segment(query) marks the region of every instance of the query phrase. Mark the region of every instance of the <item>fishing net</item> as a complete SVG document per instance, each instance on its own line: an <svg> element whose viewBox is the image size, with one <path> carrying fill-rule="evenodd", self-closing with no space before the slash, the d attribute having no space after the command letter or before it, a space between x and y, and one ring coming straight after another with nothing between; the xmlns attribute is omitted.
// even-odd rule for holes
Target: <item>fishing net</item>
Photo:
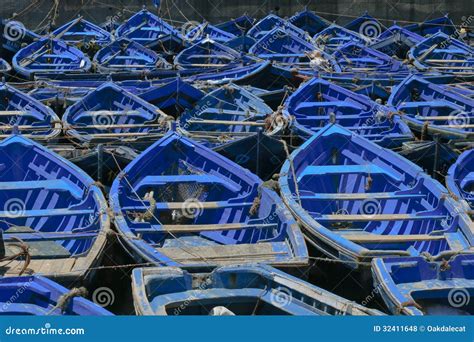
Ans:
<svg viewBox="0 0 474 342"><path fill-rule="evenodd" d="M209 194L209 184L201 184L198 182L178 182L169 184L163 189L158 192L158 202L183 202L189 199L193 199L200 202L204 202ZM190 164L183 160L180 160L172 165L166 170L164 174L185 175L201 175L206 173L204 171Z"/></svg>

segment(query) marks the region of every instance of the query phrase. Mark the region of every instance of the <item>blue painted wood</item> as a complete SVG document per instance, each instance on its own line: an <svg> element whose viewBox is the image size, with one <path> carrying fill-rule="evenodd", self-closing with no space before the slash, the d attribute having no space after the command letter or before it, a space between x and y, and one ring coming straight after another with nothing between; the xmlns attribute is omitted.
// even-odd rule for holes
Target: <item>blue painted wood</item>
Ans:
<svg viewBox="0 0 474 342"><path fill-rule="evenodd" d="M372 269L374 284L390 311L397 315L473 315L474 307L470 299L474 292L474 254L462 254L460 255L446 255L445 257L432 260L422 257L374 259L372 263Z"/></svg>
<svg viewBox="0 0 474 342"><path fill-rule="evenodd" d="M131 40L124 38L119 38L110 44L104 47L95 54L93 61L96 66L98 71L105 74L110 73L123 71L124 72L149 72L156 71L156 69L170 69L173 67L166 60L155 52Z"/></svg>
<svg viewBox="0 0 474 342"><path fill-rule="evenodd" d="M353 133L338 125L327 125L291 154L291 161L286 161L280 173L280 187L283 200L302 224L309 240L328 256L346 262L348 267L364 269L365 264L360 264L375 257L396 256L415 256L428 253L434 257L439 257L448 253L460 253L473 247L474 239L471 228L472 223L460 204L451 198L443 186L425 174L422 169L391 151L383 148L364 138Z"/></svg>
<svg viewBox="0 0 474 342"><path fill-rule="evenodd" d="M286 100L285 111L289 116L294 116L296 120L295 126L298 134L306 139L310 137L316 132L322 131L328 123L337 123L349 130L381 145L387 147L398 147L405 141L412 140L413 136L408 127L399 117L393 116L388 108L375 102L364 96L321 79L314 78L305 83Z"/></svg>
<svg viewBox="0 0 474 342"><path fill-rule="evenodd" d="M378 37L382 33L386 30L385 26L378 20L366 12L364 14L348 23L344 27L349 30L353 31L370 39L374 39Z"/></svg>
<svg viewBox="0 0 474 342"><path fill-rule="evenodd" d="M210 68L223 67L240 63L243 56L238 52L210 38L206 38L201 40L180 52L175 58L174 61L175 65L181 68Z"/></svg>
<svg viewBox="0 0 474 342"><path fill-rule="evenodd" d="M91 61L83 52L61 40L52 39L48 37L37 41L23 48L16 53L12 61L14 69L21 75L27 78L31 78L37 73L57 74L60 73L83 73L88 71L91 67Z"/></svg>
<svg viewBox="0 0 474 342"><path fill-rule="evenodd" d="M340 71L339 67L332 57L314 46L310 41L309 36L302 38L294 34L289 30L287 30L283 27L277 27L263 35L250 49L249 53L257 56L262 59L274 61L284 68L301 70L308 69L315 73L319 68L315 65L313 66L310 54L317 52L326 62L325 68L331 70Z"/></svg>
<svg viewBox="0 0 474 342"><path fill-rule="evenodd" d="M112 41L113 37L109 32L98 26L88 21L82 17L78 17L54 30L53 32L53 36L70 43L77 45L84 46L88 44L95 44L99 46L103 46L108 44Z"/></svg>
<svg viewBox="0 0 474 342"><path fill-rule="evenodd" d="M358 316L375 315L383 315L379 311L364 307L281 271L275 268L264 265L249 264L220 267L210 271L201 271L190 268L165 267L157 268L138 268L133 271L132 278L133 297L136 310L138 315L280 315L308 315L312 316L337 315L354 315ZM188 304L180 308L179 304L184 302Z"/></svg>
<svg viewBox="0 0 474 342"><path fill-rule="evenodd" d="M4 138L9 136L15 130L27 137L40 141L50 141L59 135L61 131L61 127L59 123L59 119L52 109L25 93L5 83L0 83L0 136Z"/></svg>
<svg viewBox="0 0 474 342"><path fill-rule="evenodd" d="M246 34L248 30L252 27L256 20L250 16L244 15L237 18L215 25L218 28L222 30L230 33L238 37Z"/></svg>
<svg viewBox="0 0 474 342"><path fill-rule="evenodd" d="M41 276L24 276L22 277L6 277L0 278L0 301L2 304L0 307L0 314L5 315L30 315L47 316L51 315L55 316L59 315L63 316L107 316L112 314L100 306L84 298L76 296L65 302L63 308L61 305L61 298L71 292L66 288L53 281Z"/></svg>
<svg viewBox="0 0 474 342"><path fill-rule="evenodd" d="M401 74L409 72L409 68L400 61L379 51L353 42L350 42L339 47L332 55L342 72L347 72L386 73L396 73Z"/></svg>
<svg viewBox="0 0 474 342"><path fill-rule="evenodd" d="M191 109L182 114L179 120L179 130L184 134L210 147L215 147L231 141L239 140L240 138L254 134L260 130L268 129L268 134L275 135L281 132L284 126L276 124L274 128L269 127L265 127L266 121L273 114L273 110L265 104L263 100L241 87L233 84L229 84L215 90L205 96Z"/></svg>
<svg viewBox="0 0 474 342"><path fill-rule="evenodd" d="M259 178L215 152L183 136L171 132L136 158L113 183L110 193L110 203L115 215L115 223L125 247L135 259L163 266L195 265L212 266L249 260L288 267L306 265L308 255L302 234L298 226L275 193L264 186ZM253 205L256 197L260 199L258 205Z"/></svg>
<svg viewBox="0 0 474 342"><path fill-rule="evenodd" d="M390 56L398 58L404 60L409 56L407 56L409 49L425 39L421 36L404 28L397 25L393 25L386 30L377 37L375 41L370 46L370 48L377 50L386 54Z"/></svg>
<svg viewBox="0 0 474 342"><path fill-rule="evenodd" d="M84 144L105 143L103 142L124 144L133 143L138 147L139 143L149 144L150 140L162 136L168 129L168 123L165 119L166 115L156 107L137 96L110 82L102 85L95 90L87 94L83 99L68 107L62 119L64 125L67 129L66 134L72 138Z"/></svg>
<svg viewBox="0 0 474 342"><path fill-rule="evenodd" d="M331 53L335 51L340 47L350 42L354 42L361 45L367 45L370 41L370 39L355 32L342 27L335 24L333 24L326 28L314 36L313 39L316 45L320 47L323 50Z"/></svg>
<svg viewBox="0 0 474 342"><path fill-rule="evenodd" d="M474 74L474 49L462 42L441 32L439 32L422 41L411 48L408 54L409 58L412 59L415 66L422 71L438 71L444 73L450 73L468 76Z"/></svg>
<svg viewBox="0 0 474 342"><path fill-rule="evenodd" d="M180 31L178 30L161 18L145 9L144 9L136 13L116 29L116 36L130 39L149 48L160 50L179 50L180 46L185 46L185 39Z"/></svg>
<svg viewBox="0 0 474 342"><path fill-rule="evenodd" d="M430 82L422 78L415 76L410 76L394 88L388 102L389 105L394 107L402 114L405 121L412 127L418 131L430 134L440 134L445 137L452 139L465 139L472 136L474 127L472 125L474 105L474 100L455 91Z"/></svg>
<svg viewBox="0 0 474 342"><path fill-rule="evenodd" d="M146 101L154 105L167 114L176 118L182 114L186 110L191 110L197 102L205 96L204 92L194 87L190 84L184 81L179 77L162 84L151 88L140 94L140 97Z"/></svg>
<svg viewBox="0 0 474 342"><path fill-rule="evenodd" d="M41 37L39 35L25 27L24 24L18 21L10 20L1 20L0 25L0 31L2 34L2 49L3 47L2 56L4 58L11 57L23 47L32 43Z"/></svg>
<svg viewBox="0 0 474 342"><path fill-rule="evenodd" d="M299 28L306 32L311 36L315 35L324 29L330 26L330 22L323 18L317 15L313 12L306 9L304 11L298 12L287 20L289 22Z"/></svg>
<svg viewBox="0 0 474 342"><path fill-rule="evenodd" d="M446 14L445 16L429 20L427 20L422 23L417 23L408 25L404 27L406 29L422 36L426 36L433 35L439 32L444 33L448 35L452 35L456 33L456 28L454 24L450 18Z"/></svg>
<svg viewBox="0 0 474 342"><path fill-rule="evenodd" d="M281 18L274 14L270 14L265 17L259 21L248 31L248 35L256 40L260 39L268 33L276 28L282 28L286 31L291 33L296 36L303 38L307 36L307 33L301 29L297 27L290 22L286 20Z"/></svg>
<svg viewBox="0 0 474 342"><path fill-rule="evenodd" d="M21 136L13 135L0 142L1 167L3 170L0 177L0 192L3 198L0 226L3 232L3 239L8 255L18 253L18 247L13 247L21 238L28 247L31 260L27 267L35 273L43 275L63 283L76 282L89 276L94 272L89 268L97 266L106 241L106 235L109 228L109 219L106 202L101 191L91 178L76 166L40 145ZM18 275L23 267L23 263L11 263L3 267L2 274Z"/></svg>
<svg viewBox="0 0 474 342"><path fill-rule="evenodd" d="M7 75L12 69L11 65L6 61L2 58L0 58L0 73L4 75Z"/></svg>
<svg viewBox="0 0 474 342"><path fill-rule="evenodd" d="M224 43L224 45L229 47L236 51L244 53L248 53L250 49L256 42L253 38L252 38L248 36L244 35L242 36L238 36Z"/></svg>
<svg viewBox="0 0 474 342"><path fill-rule="evenodd" d="M224 31L213 25L207 22L203 22L195 27L186 34L186 39L191 42L196 42L200 40L204 39L208 37L213 40L221 43L226 42L233 39L237 37L237 36L231 33Z"/></svg>
<svg viewBox="0 0 474 342"><path fill-rule="evenodd" d="M474 150L470 149L461 154L455 163L450 168L446 177L446 184L449 191L458 198L466 200L471 208L474 209L474 186L473 188L474 180Z"/></svg>

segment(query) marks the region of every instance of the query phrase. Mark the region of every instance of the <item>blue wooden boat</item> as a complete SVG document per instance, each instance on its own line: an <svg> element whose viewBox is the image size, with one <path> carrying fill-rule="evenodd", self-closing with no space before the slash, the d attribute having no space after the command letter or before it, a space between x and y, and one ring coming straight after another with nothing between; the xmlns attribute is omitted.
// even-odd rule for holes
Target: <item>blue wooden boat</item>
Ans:
<svg viewBox="0 0 474 342"><path fill-rule="evenodd" d="M407 57L408 51L414 46L421 42L421 41L425 39L421 36L404 28L397 25L393 25L377 37L376 41L370 45L370 48L377 50L390 56L398 58L404 61Z"/></svg>
<svg viewBox="0 0 474 342"><path fill-rule="evenodd" d="M446 73L452 73L462 75L474 75L474 49L460 41L449 36L441 32L429 37L410 49L408 55L416 67L423 71L436 71Z"/></svg>
<svg viewBox="0 0 474 342"><path fill-rule="evenodd" d="M224 45L236 51L243 53L247 53L250 49L256 42L254 39L248 36L244 35L245 36L239 36L228 41L224 43Z"/></svg>
<svg viewBox="0 0 474 342"><path fill-rule="evenodd" d="M328 125L293 152L280 171L280 185L282 198L290 210L302 225L309 242L331 258L345 262L347 266L365 271L367 262L375 257L398 256L416 256L423 254L439 257L451 253L460 253L473 247L474 241L472 230L473 223L463 211L459 203L452 199L442 185L424 173L422 169L397 154L378 145L337 125Z"/></svg>
<svg viewBox="0 0 474 342"><path fill-rule="evenodd" d="M372 16L365 12L363 15L353 20L344 26L347 29L356 32L368 38L373 39L377 38L383 32L385 28L382 23Z"/></svg>
<svg viewBox="0 0 474 342"><path fill-rule="evenodd" d="M224 31L211 24L208 22L204 22L195 27L186 34L185 38L191 42L195 42L203 39L208 37L213 40L222 43L224 43L237 37L234 34Z"/></svg>
<svg viewBox="0 0 474 342"><path fill-rule="evenodd" d="M91 61L82 51L60 40L52 39L47 37L33 43L23 48L16 53L12 61L14 69L21 75L27 78L32 78L37 73L46 73L50 74L67 73L80 73L87 72L91 67Z"/></svg>
<svg viewBox="0 0 474 342"><path fill-rule="evenodd" d="M345 128L385 147L395 147L408 140L412 140L413 136L406 124L396 116L393 116L387 108L372 101L366 97L321 79L314 78L303 85L289 97L285 104L285 111L287 115L295 117L296 121L295 125L296 131L295 133L305 139L309 138L316 132L322 131L328 123L337 123Z"/></svg>
<svg viewBox="0 0 474 342"><path fill-rule="evenodd" d="M451 84L443 86L448 90L456 93L461 94L468 97L472 99L474 99L474 83L470 82L462 82L464 83Z"/></svg>
<svg viewBox="0 0 474 342"><path fill-rule="evenodd" d="M201 272L188 268L167 267L153 268L137 268L132 271L132 288L135 310L138 315L198 315L225 316L243 315L247 316L260 315L295 315L324 316L331 315L338 316L345 315L364 316L383 315L378 310L370 309L325 290L267 265L246 264L220 267L211 271ZM167 284L166 289L161 284Z"/></svg>
<svg viewBox="0 0 474 342"><path fill-rule="evenodd" d="M41 38L39 35L32 31L27 29L24 24L18 21L10 20L0 20L0 31L2 34L2 58L10 58L14 56L24 45L28 45Z"/></svg>
<svg viewBox="0 0 474 342"><path fill-rule="evenodd" d="M100 260L106 241L106 236L110 225L106 202L100 189L88 175L71 163L38 144L19 135L14 135L0 142L0 152L3 168L0 178L0 189L2 201L0 228L2 232L2 250L1 275L20 275L26 271L47 277L62 283L75 283L89 279Z"/></svg>
<svg viewBox="0 0 474 342"><path fill-rule="evenodd" d="M135 95L114 84L109 82L86 95L83 99L68 107L62 118L63 124L67 135L83 144L120 142L120 144L132 144L145 143L162 136L168 130L169 122L166 115L156 107Z"/></svg>
<svg viewBox="0 0 474 342"><path fill-rule="evenodd" d="M433 35L439 32L445 33L447 35L454 35L457 30L454 24L450 18L446 14L445 16L425 21L422 23L417 23L406 26L404 28L415 33L421 36L426 36Z"/></svg>
<svg viewBox="0 0 474 342"><path fill-rule="evenodd" d="M114 182L110 192L110 203L114 213L115 223L124 246L137 261L143 261L162 266L212 266L253 261L288 267L299 267L307 263L308 253L299 227L276 194L262 183L259 178L215 152L183 136L171 132L150 147L124 169Z"/></svg>
<svg viewBox="0 0 474 342"><path fill-rule="evenodd" d="M191 137L195 140L212 147L253 134L264 129L271 135L281 133L286 123L285 118L277 119L272 119L273 110L265 104L263 100L241 87L231 83L215 90L206 95L195 105L193 109L183 113L179 119L179 131L185 135Z"/></svg>
<svg viewBox="0 0 474 342"><path fill-rule="evenodd" d="M242 61L242 57L240 53L224 45L209 38L201 40L180 52L174 59L174 64L181 68L219 68L231 65L236 64Z"/></svg>
<svg viewBox="0 0 474 342"><path fill-rule="evenodd" d="M135 94L140 94L154 87L163 85L170 82L177 77L188 83L196 82L204 87L213 87L231 82L246 84L251 84L272 90L280 89L287 85L297 86L302 80L294 80L298 82L293 82L293 76L288 70L280 68L271 64L270 61L262 61L258 62L250 61L245 63L228 65L224 67L204 68L193 68L177 70L159 70L150 72L145 74L141 73L114 73L106 75L102 74L93 73L71 75L63 74L50 75L46 74L39 74L34 78L40 81L39 85L47 87L45 96L50 96L46 93L63 92L81 92L85 91L88 92L111 80L127 90Z"/></svg>
<svg viewBox="0 0 474 342"><path fill-rule="evenodd" d="M61 127L59 119L52 109L46 106L37 100L17 89L5 83L0 83L0 137L5 138L14 132L20 133L26 137L40 141L50 141L59 135L61 131Z"/></svg>
<svg viewBox="0 0 474 342"><path fill-rule="evenodd" d="M164 20L153 14L147 10L143 9L135 14L116 29L116 36L130 39L152 49L166 52L167 51L171 54L175 51L179 51L185 44L185 39L179 30L176 29Z"/></svg>
<svg viewBox="0 0 474 342"><path fill-rule="evenodd" d="M159 108L165 113L176 118L182 114L186 110L191 110L197 102L205 96L205 93L188 83L183 81L180 77L178 77L160 86L153 87L139 95L141 98Z"/></svg>
<svg viewBox="0 0 474 342"><path fill-rule="evenodd" d="M222 30L230 33L236 36L242 36L246 34L248 30L252 27L255 22L255 19L245 14L245 15L239 17L216 25L216 27Z"/></svg>
<svg viewBox="0 0 474 342"><path fill-rule="evenodd" d="M474 294L474 254L462 254L433 260L424 257L394 258L375 259L372 263L372 270L374 283L384 301L391 312L396 315L447 315L451 316L458 315L474 315L474 305L471 299Z"/></svg>
<svg viewBox="0 0 474 342"><path fill-rule="evenodd" d="M409 70L405 64L381 52L354 42L351 42L339 47L332 55L343 72L365 72L372 73L370 72L385 73L407 73Z"/></svg>
<svg viewBox="0 0 474 342"><path fill-rule="evenodd" d="M172 67L166 60L155 52L147 48L140 44L126 38L120 38L99 50L95 55L93 61L98 71L102 73L110 73L123 71L128 72L148 72L153 71L156 69L171 69Z"/></svg>
<svg viewBox="0 0 474 342"><path fill-rule="evenodd" d="M87 50L92 50L91 47L98 47L107 45L112 41L113 37L111 33L100 27L88 21L81 16L65 24L53 31L53 35L56 39L60 39L80 47L84 47Z"/></svg>
<svg viewBox="0 0 474 342"><path fill-rule="evenodd" d="M344 45L350 42L353 42L360 45L367 45L370 41L370 39L366 37L337 25L333 23L332 25L323 30L317 34L313 37L314 43L318 46L323 50L331 53L335 51Z"/></svg>
<svg viewBox="0 0 474 342"><path fill-rule="evenodd" d="M402 114L405 121L414 129L425 134L440 134L445 137L451 139L466 139L472 136L474 131L474 125L472 124L474 107L474 100L461 94L454 92L416 76L410 76L398 85L393 88L388 104L394 107Z"/></svg>
<svg viewBox="0 0 474 342"><path fill-rule="evenodd" d="M298 12L294 15L288 19L288 22L306 32L311 36L313 36L330 26L330 22L323 18L317 15L313 12L307 9Z"/></svg>
<svg viewBox="0 0 474 342"><path fill-rule="evenodd" d="M249 53L266 60L271 60L277 63L281 66L293 69L295 68L302 69L309 69L313 70L319 68L324 68L325 71L340 70L329 55L318 49L306 39L301 38L282 28L277 27L267 33L250 48ZM325 64L316 66L311 63L311 55L317 51L322 58L324 58Z"/></svg>
<svg viewBox="0 0 474 342"><path fill-rule="evenodd" d="M265 17L259 21L248 31L247 35L257 40L261 39L264 36L269 32L273 30L278 27L281 28L290 33L301 38L305 38L308 34L288 21L287 21L274 14L270 14Z"/></svg>
<svg viewBox="0 0 474 342"><path fill-rule="evenodd" d="M0 300L3 304L0 308L0 315L23 316L23 315L34 316L107 316L112 315L110 312L98 305L82 297L86 295L85 291L77 291L77 295L66 288L53 281L41 276L24 276L20 277L6 277L0 278ZM66 300L69 296L70 300Z"/></svg>
<svg viewBox="0 0 474 342"><path fill-rule="evenodd" d="M458 199L467 201L470 207L474 210L474 150L470 149L461 154L454 164L450 168L446 176L446 184L449 191Z"/></svg>
<svg viewBox="0 0 474 342"><path fill-rule="evenodd" d="M240 65L233 65L229 68L225 68L220 71L215 71L208 73L196 75L186 78L187 82L196 82L211 86L217 86L232 83L244 86L251 86L270 91L279 90L286 86L296 87L301 83L301 79L297 78L290 70L278 66L270 61L263 61L255 63L244 63Z"/></svg>

